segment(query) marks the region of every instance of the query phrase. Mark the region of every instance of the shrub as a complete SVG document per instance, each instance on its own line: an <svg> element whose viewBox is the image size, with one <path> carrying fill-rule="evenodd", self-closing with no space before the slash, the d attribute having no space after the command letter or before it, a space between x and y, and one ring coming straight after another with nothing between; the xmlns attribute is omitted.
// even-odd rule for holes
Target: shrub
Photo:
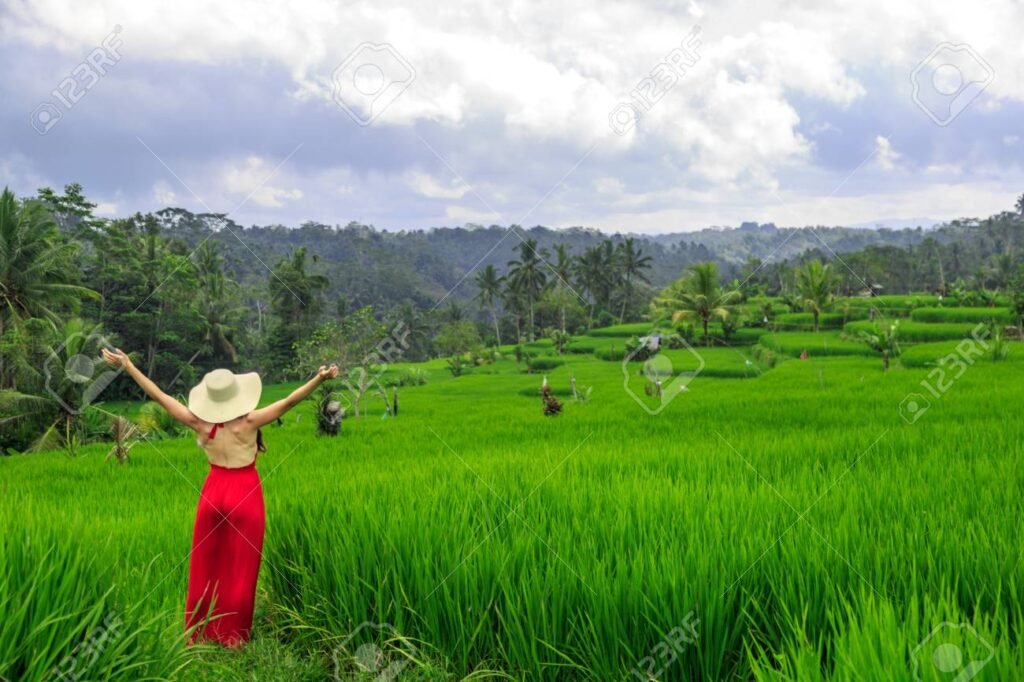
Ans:
<svg viewBox="0 0 1024 682"><path fill-rule="evenodd" d="M138 424L143 434L146 438L160 439L181 437L186 435L188 429L171 416L169 412L158 403L150 401L145 403L139 410Z"/></svg>
<svg viewBox="0 0 1024 682"><path fill-rule="evenodd" d="M537 358L531 357L526 360L527 367L529 372L538 371L547 371L558 367L564 364L564 360L552 357L543 357Z"/></svg>
<svg viewBox="0 0 1024 682"><path fill-rule="evenodd" d="M447 368L453 377L458 377L464 374L465 370L465 363L461 356L456 355L448 359L447 364Z"/></svg>
<svg viewBox="0 0 1024 682"><path fill-rule="evenodd" d="M429 379L429 372L421 368L408 368L396 377L392 377L387 383L390 386L396 386L400 387L425 385Z"/></svg>

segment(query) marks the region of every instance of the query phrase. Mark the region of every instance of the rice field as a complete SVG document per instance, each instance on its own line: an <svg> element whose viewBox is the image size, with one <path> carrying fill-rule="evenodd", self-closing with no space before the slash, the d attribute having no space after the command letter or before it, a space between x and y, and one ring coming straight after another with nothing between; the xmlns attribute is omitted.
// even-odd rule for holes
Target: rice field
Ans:
<svg viewBox="0 0 1024 682"><path fill-rule="evenodd" d="M311 405L301 406L265 434L269 451L259 459L269 519L253 643L237 653L185 646L181 630L195 500L208 466L190 438L139 443L127 466L103 461L108 445L88 445L76 459L57 452L0 459L0 605L0 679L375 679L357 671L358 641L370 631L402 680L510 679L521 680L952 680L938 665L955 648L978 680L1020 680L1024 533L1021 405L1024 353L1015 345L1002 363L981 356L940 390L929 383L928 358L955 350L955 340L906 348L908 362L887 372L865 345L825 331L762 335L759 346L809 358L763 365L747 347L664 351L676 370L690 373L684 389L656 397L641 392L643 364L600 360L588 352L568 353L544 375L564 403L561 415L545 418L537 392L542 378L509 355L454 378L441 360L415 365L429 374L426 385L400 388L400 414L391 418L371 399L365 418L345 420L339 439L316 438ZM620 332L575 339L598 350ZM291 386L267 386L265 401L282 396ZM570 375L591 398L572 400ZM412 364L388 368L396 376Z"/></svg>

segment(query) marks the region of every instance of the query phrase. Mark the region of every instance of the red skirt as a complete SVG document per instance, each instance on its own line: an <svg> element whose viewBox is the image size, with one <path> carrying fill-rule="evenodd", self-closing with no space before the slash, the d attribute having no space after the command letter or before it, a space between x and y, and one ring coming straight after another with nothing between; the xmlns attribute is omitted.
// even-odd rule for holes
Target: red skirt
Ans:
<svg viewBox="0 0 1024 682"><path fill-rule="evenodd" d="M261 562L265 525L265 513L261 482L254 463L237 469L212 465L200 495L194 528L186 608L186 630L194 628L189 641L214 641L230 648L247 642L250 636L257 579Z"/></svg>

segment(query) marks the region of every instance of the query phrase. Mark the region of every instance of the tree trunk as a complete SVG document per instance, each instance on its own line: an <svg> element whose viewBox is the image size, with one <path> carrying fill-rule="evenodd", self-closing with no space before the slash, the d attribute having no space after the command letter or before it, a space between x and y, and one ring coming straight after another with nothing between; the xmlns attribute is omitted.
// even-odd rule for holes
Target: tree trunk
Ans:
<svg viewBox="0 0 1024 682"><path fill-rule="evenodd" d="M491 308L492 318L496 334L496 340L499 347L501 345L500 328L498 318L496 311L496 307L492 304Z"/></svg>
<svg viewBox="0 0 1024 682"><path fill-rule="evenodd" d="M532 298L529 303L529 323L528 338L531 342L535 340L534 335L535 332L534 327L534 310Z"/></svg>
<svg viewBox="0 0 1024 682"><path fill-rule="evenodd" d="M704 335L705 345L710 347L710 338L708 334L708 318L703 316L702 320L702 324Z"/></svg>

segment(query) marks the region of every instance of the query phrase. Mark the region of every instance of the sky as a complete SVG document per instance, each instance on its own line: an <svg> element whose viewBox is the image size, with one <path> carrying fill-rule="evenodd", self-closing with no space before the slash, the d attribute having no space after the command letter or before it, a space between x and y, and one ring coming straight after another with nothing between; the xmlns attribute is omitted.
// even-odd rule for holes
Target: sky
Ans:
<svg viewBox="0 0 1024 682"><path fill-rule="evenodd" d="M754 221L790 225L924 224L1009 210L1024 189L1021 160L1024 149L1024 6L1012 0L970 3L941 1L723 2L403 2L117 1L6 0L0 7L0 58L7 67L0 86L0 181L22 196L77 181L107 218L172 206L228 214L241 225L360 222L391 230L472 224L586 226L612 232L669 233Z"/></svg>

